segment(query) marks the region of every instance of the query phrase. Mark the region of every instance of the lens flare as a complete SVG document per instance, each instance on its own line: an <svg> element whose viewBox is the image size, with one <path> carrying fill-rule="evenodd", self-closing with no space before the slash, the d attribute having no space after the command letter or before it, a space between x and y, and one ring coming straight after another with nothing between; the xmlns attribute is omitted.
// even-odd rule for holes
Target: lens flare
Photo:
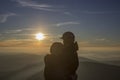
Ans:
<svg viewBox="0 0 120 80"><path fill-rule="evenodd" d="M36 39L39 40L44 40L45 37L43 33L37 33L36 35Z"/></svg>

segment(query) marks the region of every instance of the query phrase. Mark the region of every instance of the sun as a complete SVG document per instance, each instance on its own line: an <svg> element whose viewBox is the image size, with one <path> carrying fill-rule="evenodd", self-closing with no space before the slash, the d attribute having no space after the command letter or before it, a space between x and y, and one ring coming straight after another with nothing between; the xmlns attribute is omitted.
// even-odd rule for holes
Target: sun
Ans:
<svg viewBox="0 0 120 80"><path fill-rule="evenodd" d="M44 40L45 37L43 33L38 33L35 35L37 40Z"/></svg>

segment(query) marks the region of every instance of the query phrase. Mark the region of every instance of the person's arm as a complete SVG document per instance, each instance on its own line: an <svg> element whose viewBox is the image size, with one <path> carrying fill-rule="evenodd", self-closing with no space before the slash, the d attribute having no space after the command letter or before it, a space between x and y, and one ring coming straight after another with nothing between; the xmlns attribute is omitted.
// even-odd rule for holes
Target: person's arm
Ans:
<svg viewBox="0 0 120 80"><path fill-rule="evenodd" d="M78 51L79 49L79 47L77 42L77 40L74 44L75 51Z"/></svg>
<svg viewBox="0 0 120 80"><path fill-rule="evenodd" d="M73 46L70 48L69 53L70 53L69 58L69 63L70 63L68 67L70 68L70 70L69 68L70 72L74 74L78 68L79 64L78 53L77 54L78 46L77 42L75 42Z"/></svg>
<svg viewBox="0 0 120 80"><path fill-rule="evenodd" d="M46 65L47 60L49 56L50 55L46 55L44 58L44 62Z"/></svg>
<svg viewBox="0 0 120 80"><path fill-rule="evenodd" d="M68 68L70 73L73 74L75 73L78 68L79 64L78 55L76 51L74 54L75 55L72 55L69 61L69 63Z"/></svg>

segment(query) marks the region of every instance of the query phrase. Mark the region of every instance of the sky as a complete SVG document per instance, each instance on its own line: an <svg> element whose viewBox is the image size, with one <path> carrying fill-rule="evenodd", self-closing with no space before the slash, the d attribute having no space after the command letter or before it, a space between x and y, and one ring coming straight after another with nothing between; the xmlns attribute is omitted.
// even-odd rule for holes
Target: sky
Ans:
<svg viewBox="0 0 120 80"><path fill-rule="evenodd" d="M106 48L115 49L119 50L120 48L120 36L119 38L120 30L120 0L0 0L0 51L1 51L5 50L2 48L12 49L10 48L16 47L23 49L27 48L28 52L30 48L39 48L39 50L43 50L44 51L48 50L50 46L53 42L62 41L60 38L64 32L69 31L73 32L75 34L76 38L80 47L95 47L93 48L99 47ZM44 40L40 41L36 40L35 38L35 34L40 32L44 34L46 38ZM30 49L33 51L35 50Z"/></svg>

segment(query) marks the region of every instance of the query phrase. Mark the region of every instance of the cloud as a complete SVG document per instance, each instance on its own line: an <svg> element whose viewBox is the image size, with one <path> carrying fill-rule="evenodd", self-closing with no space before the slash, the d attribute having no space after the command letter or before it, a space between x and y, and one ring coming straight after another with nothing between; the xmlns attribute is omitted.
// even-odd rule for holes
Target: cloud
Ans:
<svg viewBox="0 0 120 80"><path fill-rule="evenodd" d="M48 47L50 44L51 43L47 41L43 41L41 42L34 39L6 39L8 40L0 41L0 47Z"/></svg>
<svg viewBox="0 0 120 80"><path fill-rule="evenodd" d="M43 3L39 3L35 1L31 0L13 0L16 2L21 6L24 7L32 8L33 9L45 11L56 12L70 16L72 16L72 14L71 13L67 11L63 11L62 9L64 8L60 6L54 6L49 4Z"/></svg>
<svg viewBox="0 0 120 80"><path fill-rule="evenodd" d="M83 13L90 14L103 14L107 12L100 11L102 12L98 11L83 11Z"/></svg>
<svg viewBox="0 0 120 80"><path fill-rule="evenodd" d="M81 24L79 22L71 21L67 22L59 23L56 24L57 27L69 25L76 25Z"/></svg>
<svg viewBox="0 0 120 80"><path fill-rule="evenodd" d="M80 45L80 47L90 47L94 45L89 41L81 41L77 43L79 44L77 45Z"/></svg>
<svg viewBox="0 0 120 80"><path fill-rule="evenodd" d="M119 42L115 42L104 38L99 38L97 39L85 41L80 41L78 42L81 48L82 47L120 47L120 43Z"/></svg>
<svg viewBox="0 0 120 80"><path fill-rule="evenodd" d="M22 32L22 30L20 29L16 29L18 30L8 30L5 32L4 33L10 34L14 34Z"/></svg>
<svg viewBox="0 0 120 80"><path fill-rule="evenodd" d="M69 12L64 12L65 15L74 16Z"/></svg>
<svg viewBox="0 0 120 80"><path fill-rule="evenodd" d="M79 42L80 45L87 44L90 42L88 41L83 41Z"/></svg>
<svg viewBox="0 0 120 80"><path fill-rule="evenodd" d="M87 11L83 11L80 13L89 14L113 14L120 13L120 11L89 11L85 10Z"/></svg>
<svg viewBox="0 0 120 80"><path fill-rule="evenodd" d="M96 39L96 41L105 41L107 39L102 38L100 39Z"/></svg>
<svg viewBox="0 0 120 80"><path fill-rule="evenodd" d="M95 41L104 42L110 41L108 39L102 38L97 38L99 39L95 39Z"/></svg>
<svg viewBox="0 0 120 80"><path fill-rule="evenodd" d="M13 33L18 33L24 31L21 29L18 29L14 30L8 30L4 33L12 34Z"/></svg>
<svg viewBox="0 0 120 80"><path fill-rule="evenodd" d="M15 1L23 7L27 7L39 10L50 11L56 11L54 8L54 6L47 4L40 4L34 1L30 0L13 0Z"/></svg>
<svg viewBox="0 0 120 80"><path fill-rule="evenodd" d="M6 14L0 14L0 23L5 23L9 17L17 15L14 13L8 13Z"/></svg>

